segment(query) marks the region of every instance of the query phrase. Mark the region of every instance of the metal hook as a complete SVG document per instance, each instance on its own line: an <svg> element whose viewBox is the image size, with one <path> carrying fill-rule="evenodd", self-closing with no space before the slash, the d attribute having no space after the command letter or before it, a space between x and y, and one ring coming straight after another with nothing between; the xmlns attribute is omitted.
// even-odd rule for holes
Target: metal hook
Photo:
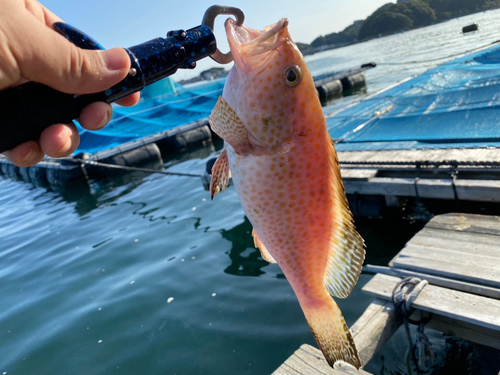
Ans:
<svg viewBox="0 0 500 375"><path fill-rule="evenodd" d="M214 30L214 26L215 18L219 15L231 15L235 17L237 22L237 26L242 26L244 21L244 14L242 10L238 8L227 6L214 5L208 8L203 17L202 24L207 26ZM216 52L210 56L213 60L221 64L227 64L233 61L232 55L230 51L227 53L223 53L217 48Z"/></svg>

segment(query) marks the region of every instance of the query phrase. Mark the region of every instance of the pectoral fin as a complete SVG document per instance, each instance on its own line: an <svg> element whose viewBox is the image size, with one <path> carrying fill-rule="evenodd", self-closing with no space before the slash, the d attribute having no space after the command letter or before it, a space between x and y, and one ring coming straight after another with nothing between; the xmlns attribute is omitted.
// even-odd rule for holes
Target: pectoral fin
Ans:
<svg viewBox="0 0 500 375"><path fill-rule="evenodd" d="M211 200L220 192L225 190L228 185L230 176L231 177L228 158L226 149L223 149L221 153L212 167L212 176L210 184L210 188Z"/></svg>
<svg viewBox="0 0 500 375"><path fill-rule="evenodd" d="M242 155L248 153L253 148L249 141L248 131L234 110L230 106L223 97L220 96L216 104L209 117L210 125L213 131L233 147L236 153Z"/></svg>
<svg viewBox="0 0 500 375"><path fill-rule="evenodd" d="M255 247L259 249L261 253L262 258L268 262L271 263L277 263L276 261L271 255L262 242L259 238L255 229L253 229L252 234L254 241L254 243Z"/></svg>

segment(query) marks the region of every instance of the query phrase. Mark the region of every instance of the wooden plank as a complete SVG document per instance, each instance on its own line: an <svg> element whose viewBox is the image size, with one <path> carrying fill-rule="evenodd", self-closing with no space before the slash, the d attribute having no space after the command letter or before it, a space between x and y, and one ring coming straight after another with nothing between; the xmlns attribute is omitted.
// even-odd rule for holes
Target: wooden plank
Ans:
<svg viewBox="0 0 500 375"><path fill-rule="evenodd" d="M272 373L272 375L346 375L371 375L367 372L362 370L357 370L351 366L346 365L342 366L336 366L335 370L329 366L320 350L304 343L299 349L295 351L293 355L288 358L281 366Z"/></svg>
<svg viewBox="0 0 500 375"><path fill-rule="evenodd" d="M496 336L500 339L500 300L493 299L430 285L426 285L414 302L413 306L417 309L444 316L454 320L465 322L492 330L496 332ZM400 280L400 278L386 275L376 274L362 289L363 291L385 300L391 300L394 287Z"/></svg>
<svg viewBox="0 0 500 375"><path fill-rule="evenodd" d="M496 161L500 160L500 149L484 148L465 149L446 149L424 150L398 150L376 151L342 151L338 152L340 162L349 161L366 160L383 162L384 161L410 161L442 161L453 160L467 162L481 162Z"/></svg>
<svg viewBox="0 0 500 375"><path fill-rule="evenodd" d="M485 201L498 202L500 187L500 180L463 180L457 179L455 182L456 190L458 199L463 200L470 200Z"/></svg>
<svg viewBox="0 0 500 375"><path fill-rule="evenodd" d="M472 266L465 264L457 264L429 259L424 262L418 259L413 258L397 257L391 261L391 266L397 268L405 269L411 271L427 273L433 275L450 278L461 281L474 283L496 288L500 288L500 274L497 269Z"/></svg>
<svg viewBox="0 0 500 375"><path fill-rule="evenodd" d="M470 233L462 231L452 231L437 229L430 227L425 227L412 238L406 245L413 245L435 249L437 251L446 250L450 249L456 251L473 254L479 254L500 259L500 239L495 235Z"/></svg>
<svg viewBox="0 0 500 375"><path fill-rule="evenodd" d="M460 321L439 315L434 315L431 320L426 326L426 327L473 342L500 350L500 341L498 332L465 322ZM415 319L419 320L419 316L415 316Z"/></svg>
<svg viewBox="0 0 500 375"><path fill-rule="evenodd" d="M416 277L427 280L430 284L456 290L492 298L500 299L500 289L459 281L423 273L394 268L370 265L363 266L363 272L376 274L379 273L392 276L403 277Z"/></svg>
<svg viewBox="0 0 500 375"><path fill-rule="evenodd" d="M378 350L380 350L402 324L402 320L396 312L391 302L383 301L379 299L375 299L351 328L351 330L360 358L362 365L366 365L371 360Z"/></svg>
<svg viewBox="0 0 500 375"><path fill-rule="evenodd" d="M391 303L376 299L368 306L363 314L352 327L351 331L363 366L367 364L375 354L396 331L402 323L402 321L395 311ZM333 374L369 374L364 371L357 371L350 366L344 366L339 368L331 369L327 363L321 351L308 345L303 345L272 374L274 375L297 375L322 374L326 375Z"/></svg>
<svg viewBox="0 0 500 375"><path fill-rule="evenodd" d="M453 212L444 214L437 215L429 222L434 223L445 223L449 224L460 223L464 221L472 222L479 227L492 229L493 228L498 228L498 224L500 221L500 216L490 215L473 214L467 213L456 213Z"/></svg>
<svg viewBox="0 0 500 375"><path fill-rule="evenodd" d="M367 180L372 178L376 175L378 171L375 169L353 168L341 168L341 173L342 179L360 179Z"/></svg>
<svg viewBox="0 0 500 375"><path fill-rule="evenodd" d="M437 199L442 199L451 200L455 199L455 195L452 184L452 180L446 179L419 179L416 183L417 190L418 196L422 198Z"/></svg>
<svg viewBox="0 0 500 375"><path fill-rule="evenodd" d="M361 181L345 180L344 185L345 189L348 194L382 195L409 196L415 196L415 188L414 179L408 178L389 178L375 177L367 181Z"/></svg>
<svg viewBox="0 0 500 375"><path fill-rule="evenodd" d="M451 247L447 249L443 247L436 252L436 248L432 248L408 243L398 255L397 259L404 257L407 258L422 259L424 264L428 259L455 264L460 266L464 273L468 275L469 268L472 266L478 269L483 269L488 270L493 269L498 270L498 278L500 281L500 258L497 256L486 256L480 253L476 254L458 251ZM469 244L463 244L466 246Z"/></svg>
<svg viewBox="0 0 500 375"><path fill-rule="evenodd" d="M451 181L439 179L425 179L386 177L374 177L364 181L351 181L348 179L344 181L346 192L350 194L381 195L385 195L406 196L413 197L418 195L421 198L453 200L455 195ZM500 202L500 181L492 180L467 180L461 182L461 184L457 189L457 198L461 200L483 201Z"/></svg>
<svg viewBox="0 0 500 375"><path fill-rule="evenodd" d="M467 214L453 213L438 215L429 221L426 227L431 227L437 229L446 229L458 231L465 231L471 233L487 234L500 236L500 216Z"/></svg>

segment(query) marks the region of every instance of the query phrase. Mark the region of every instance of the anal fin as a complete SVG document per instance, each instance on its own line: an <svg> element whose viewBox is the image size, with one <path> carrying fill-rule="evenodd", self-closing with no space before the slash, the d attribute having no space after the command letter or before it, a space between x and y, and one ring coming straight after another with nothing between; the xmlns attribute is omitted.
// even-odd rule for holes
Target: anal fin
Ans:
<svg viewBox="0 0 500 375"><path fill-rule="evenodd" d="M228 185L230 176L231 177L228 158L227 154L227 150L224 148L220 154L216 161L212 167L212 177L210 183L210 188L211 200L220 192L225 190Z"/></svg>
<svg viewBox="0 0 500 375"><path fill-rule="evenodd" d="M259 238L255 229L253 229L252 234L254 241L254 243L255 247L259 249L262 257L265 260L270 263L277 263L276 261L271 255L267 249Z"/></svg>
<svg viewBox="0 0 500 375"><path fill-rule="evenodd" d="M237 114L221 95L216 104L209 117L209 122L213 131L233 147L236 153L242 155L250 152L253 148L249 141L249 136L248 131Z"/></svg>

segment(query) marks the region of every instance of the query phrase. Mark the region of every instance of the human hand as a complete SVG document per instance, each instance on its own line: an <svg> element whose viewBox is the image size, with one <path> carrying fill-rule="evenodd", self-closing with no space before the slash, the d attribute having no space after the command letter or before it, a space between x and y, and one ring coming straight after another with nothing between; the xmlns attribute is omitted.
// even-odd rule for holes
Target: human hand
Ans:
<svg viewBox="0 0 500 375"><path fill-rule="evenodd" d="M29 81L42 83L62 92L74 94L88 94L106 90L126 77L130 69L130 60L125 50L119 48L103 51L84 50L77 47L51 28L52 24L61 20L35 0L0 0L1 11L0 18L0 90ZM54 157L67 156L76 150L80 141L78 132L74 123L67 124L54 124L43 131L39 140L26 142L4 153L16 166L25 167L33 165L42 160L45 154ZM78 120L83 127L89 130L96 130L105 126L112 117L112 106L103 102L95 102L83 109ZM125 106L135 105L139 99L139 92L122 99L118 103Z"/></svg>

